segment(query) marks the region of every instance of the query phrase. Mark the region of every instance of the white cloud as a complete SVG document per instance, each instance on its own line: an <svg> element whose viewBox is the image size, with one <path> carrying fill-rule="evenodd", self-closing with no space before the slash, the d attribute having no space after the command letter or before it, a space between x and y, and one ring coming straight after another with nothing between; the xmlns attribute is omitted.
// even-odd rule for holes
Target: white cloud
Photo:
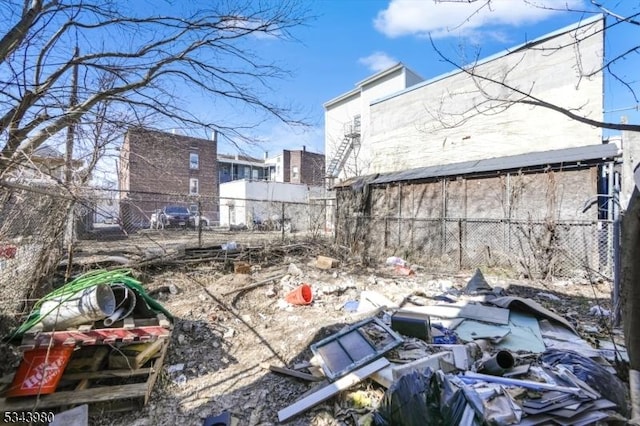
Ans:
<svg viewBox="0 0 640 426"><path fill-rule="evenodd" d="M358 62L368 67L371 71L375 72L379 72L388 68L398 63L399 61L383 52L378 51L366 57L358 59Z"/></svg>
<svg viewBox="0 0 640 426"><path fill-rule="evenodd" d="M553 9L579 8L585 0L492 0L488 2L484 0L473 1L391 0L388 7L384 10L380 11L374 21L375 28L386 36L393 38L407 35L424 36L430 34L434 37L442 37L466 35L476 32L483 28L497 25L518 26L523 24L539 22L558 12Z"/></svg>

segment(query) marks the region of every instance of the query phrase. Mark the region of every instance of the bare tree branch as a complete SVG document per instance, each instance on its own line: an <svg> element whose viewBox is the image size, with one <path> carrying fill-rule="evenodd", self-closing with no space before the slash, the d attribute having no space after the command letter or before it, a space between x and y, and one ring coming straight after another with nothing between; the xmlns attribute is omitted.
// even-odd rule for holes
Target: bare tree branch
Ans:
<svg viewBox="0 0 640 426"><path fill-rule="evenodd" d="M85 115L100 115L101 102L122 106L133 112L131 117L148 115L144 109L191 128L236 130L234 136L246 141L251 137L242 136L242 129L248 129L270 117L291 125L304 124L288 107L270 101L268 96L273 80L286 77L288 73L277 65L255 53L251 46L267 40L271 42L294 40L289 31L309 19L297 0L288 0L276 3L259 1L233 2L216 2L212 9L199 9L192 13L157 15L141 13L129 14L99 0L32 0L30 6L12 15L20 17L0 40L0 106L0 176L25 158L20 152L30 153L72 123L80 123ZM214 99L225 99L228 104L252 108L256 113L236 123L212 122L178 106L176 94L168 91L172 87L184 94L186 90L195 90ZM75 67L80 70L81 85L76 105L68 106L70 70ZM100 75L109 76L111 83L107 89L94 85ZM73 57L73 43L78 43L82 55ZM8 7L18 7L17 2Z"/></svg>

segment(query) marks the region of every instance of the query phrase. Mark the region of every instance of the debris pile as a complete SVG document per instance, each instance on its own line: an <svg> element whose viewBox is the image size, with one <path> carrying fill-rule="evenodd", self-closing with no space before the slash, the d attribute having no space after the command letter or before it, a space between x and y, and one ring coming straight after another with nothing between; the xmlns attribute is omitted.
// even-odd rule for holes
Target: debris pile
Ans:
<svg viewBox="0 0 640 426"><path fill-rule="evenodd" d="M136 308L128 318L116 317L109 328L103 323L120 308L125 316L131 306L118 302L103 318L88 324L65 324L72 330L50 330L41 322L13 340L16 346L28 351L43 342L59 345L80 335L95 337L74 342L75 349L54 392L38 397L40 411L57 398L59 408L87 403L98 408L143 406L140 410L91 417L91 425L118 425L185 424L192 425L239 424L257 426L282 422L293 425L454 424L590 424L597 421L620 420L628 416L625 385L615 374L626 354L612 334L610 343L601 333L607 319L606 284L597 289L572 282L551 287L542 283L495 278L497 285L490 285L479 270L475 275L439 275L395 256L378 266L365 266L330 246L285 243L262 248L236 243L230 237L227 245L178 249L153 257L129 260L129 267L140 267L146 277L145 293L153 302L136 293L136 301L145 300L151 312L141 315ZM161 327L168 336L151 342L129 341L126 334L98 337L107 330L129 333L132 327ZM30 410L34 407L33 395L0 400L3 410ZM111 397L145 389L127 405L121 400L95 404L96 389ZM158 301L171 310L173 319L153 305ZM0 382L7 388L14 381L12 376ZM595 289L601 299L587 302ZM111 290L125 296L127 289Z"/></svg>
<svg viewBox="0 0 640 426"><path fill-rule="evenodd" d="M148 295L139 282L130 276L131 271L122 269L110 271L98 270L80 276L40 299L24 322L5 339L22 351L22 359L15 373L1 379L0 390L5 398L0 399L0 412L30 411L37 405L38 409L52 409L73 405L98 403L99 407L90 407L104 411L134 409L146 404L164 359L172 332L171 315L159 303Z"/></svg>
<svg viewBox="0 0 640 426"><path fill-rule="evenodd" d="M314 356L306 363L291 368L270 366L271 371L310 381L323 381L321 386L278 411L278 421L286 422L358 383L370 379L387 389L379 404L363 404L370 408L363 411L356 424L397 425L454 424L475 425L489 424L504 425L587 425L610 420L624 421L628 415L626 388L607 359L620 361L626 355L620 345L609 351L595 348L582 338L570 322L531 299L506 295L504 290L490 286L478 269L462 291L451 288L439 295L411 295L399 304L374 291L361 291L359 300L346 302L343 309L367 317L313 344L309 347ZM388 258L386 264L399 275L408 276L403 268L413 271L401 258ZM323 259L316 267L328 270L336 265Z"/></svg>

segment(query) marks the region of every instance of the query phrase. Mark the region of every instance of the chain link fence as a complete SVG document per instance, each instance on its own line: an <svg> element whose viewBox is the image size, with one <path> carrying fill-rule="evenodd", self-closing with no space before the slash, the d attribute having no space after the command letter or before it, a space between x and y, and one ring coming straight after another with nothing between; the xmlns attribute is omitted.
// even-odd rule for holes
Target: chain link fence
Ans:
<svg viewBox="0 0 640 426"><path fill-rule="evenodd" d="M2 185L0 189L0 312L3 317L0 321L0 335L4 335L16 323L18 315L25 313L28 300L40 297L45 291L46 279L50 277L64 251L65 245L73 236L74 230L70 227L68 218L73 214L73 198L59 188L43 185L24 188L19 185L12 186Z"/></svg>
<svg viewBox="0 0 640 426"><path fill-rule="evenodd" d="M446 272L473 269L478 267L507 269L528 277L537 278L584 276L588 269L611 280L613 273L613 224L609 221L537 221L498 219L414 219L391 217L384 218L357 216L340 219L338 241L371 258L381 258L387 255L398 255L436 270Z"/></svg>
<svg viewBox="0 0 640 426"><path fill-rule="evenodd" d="M74 219L78 230L75 236L80 240L110 240L125 239L144 234L146 238L179 239L184 243L201 244L203 235L208 236L227 231L269 234L274 238L301 236L319 237L330 233L335 214L333 199L311 199L303 202L277 201L231 197L216 197L143 192L126 194L113 190L95 190L86 193L80 203Z"/></svg>

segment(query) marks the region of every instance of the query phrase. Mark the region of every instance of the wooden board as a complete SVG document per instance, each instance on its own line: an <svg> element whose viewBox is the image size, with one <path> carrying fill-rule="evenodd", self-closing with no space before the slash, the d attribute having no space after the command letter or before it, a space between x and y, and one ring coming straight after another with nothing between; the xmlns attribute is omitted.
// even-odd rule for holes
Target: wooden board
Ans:
<svg viewBox="0 0 640 426"><path fill-rule="evenodd" d="M389 365L389 361L384 358L381 358L360 368L341 378L335 382L297 401L291 405L279 411L278 412L278 418L281 423L297 415L330 398L340 392L356 384L378 371Z"/></svg>
<svg viewBox="0 0 640 426"><path fill-rule="evenodd" d="M123 346L113 350L109 356L108 365L109 369L139 369L160 352L163 345L163 340L158 340L151 343L138 344Z"/></svg>
<svg viewBox="0 0 640 426"><path fill-rule="evenodd" d="M145 396L147 389L147 383L140 383L136 384L99 387L80 390L64 391L46 395L41 395L37 403L37 409L51 408L68 405L102 402L120 399L140 398ZM28 411L33 409L36 405L36 399L31 398L24 398L0 399L0 412L13 411Z"/></svg>
<svg viewBox="0 0 640 426"><path fill-rule="evenodd" d="M105 412L126 411L143 407L148 401L168 351L169 339L163 339L163 346L160 352L160 356L153 361L152 367L133 370L128 369L120 370L104 370L92 372L68 373L63 375L62 381L77 382L88 388L61 390L51 394L30 397L12 398L0 398L0 412L33 410L36 405L38 409L62 407L87 403L91 412ZM95 386L92 381L96 380L123 377L139 377L142 382L124 385Z"/></svg>
<svg viewBox="0 0 640 426"><path fill-rule="evenodd" d="M324 377L319 377L309 374L294 370L286 368L270 365L269 370L273 372L282 374L302 379L307 381L318 382L324 380Z"/></svg>
<svg viewBox="0 0 640 426"><path fill-rule="evenodd" d="M51 344L55 346L66 346L111 345L115 343L134 343L151 342L169 337L170 333L170 329L160 326L144 326L127 329L123 328L113 328L97 329L85 331L76 330L62 331L42 332L35 334L25 334L21 343L19 349L24 351L42 347L46 348Z"/></svg>

